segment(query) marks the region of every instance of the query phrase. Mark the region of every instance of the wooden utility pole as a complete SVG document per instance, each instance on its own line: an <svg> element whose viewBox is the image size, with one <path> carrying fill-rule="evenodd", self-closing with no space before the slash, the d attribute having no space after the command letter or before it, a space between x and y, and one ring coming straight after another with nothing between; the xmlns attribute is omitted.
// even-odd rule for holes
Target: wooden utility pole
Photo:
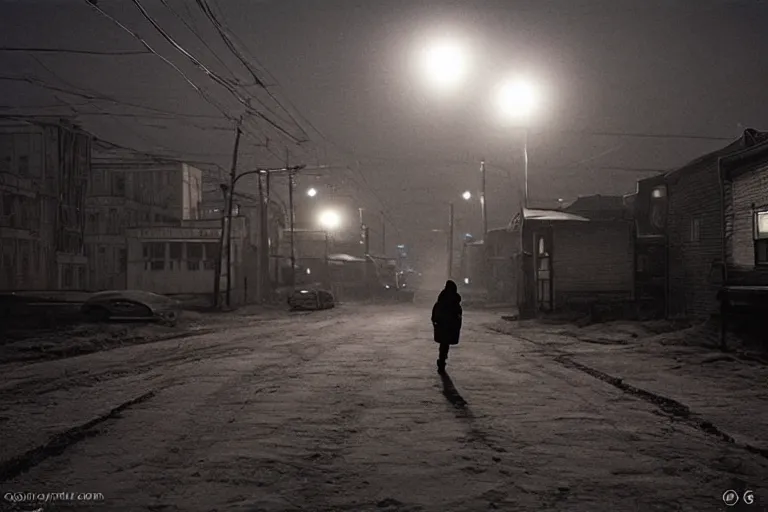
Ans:
<svg viewBox="0 0 768 512"><path fill-rule="evenodd" d="M454 231L454 205L451 201L449 204L449 219L448 242L448 254L447 275L447 279L451 279L452 275L453 267L453 253Z"/></svg>
<svg viewBox="0 0 768 512"><path fill-rule="evenodd" d="M265 173L258 173L259 203L260 201L260 216L259 241L260 251L258 255L259 261L258 270L259 268L258 283L259 288L258 295L260 300L265 300L267 296L266 291L268 281L269 267L269 256L268 252L269 248L268 218L269 206L267 198L264 191L264 174L269 178L269 171L265 171Z"/></svg>
<svg viewBox="0 0 768 512"><path fill-rule="evenodd" d="M286 169L289 169L288 183L289 185L289 198L290 220L290 247L291 269L291 287L294 288L296 283L296 277L295 238L295 216L293 196L294 194L294 172L289 167L289 156L287 148L286 151Z"/></svg>
<svg viewBox="0 0 768 512"><path fill-rule="evenodd" d="M220 307L220 295L223 255L225 243L227 233L231 234L231 224L232 204L233 200L232 193L233 184L236 176L237 163L240 139L241 135L240 120L238 120L236 127L236 131L230 175L230 185L225 198L225 210L222 216L221 231L219 239L219 252L215 267L216 265L214 280L214 308ZM229 305L229 270L228 272L227 294L228 298L227 302ZM229 269L229 253L228 251L227 260Z"/></svg>
<svg viewBox="0 0 768 512"><path fill-rule="evenodd" d="M227 227L227 272L226 303L228 307L231 305L231 284L232 254L232 222L234 195L234 189L236 177L239 142L241 133L239 120L238 122L235 148L233 155L232 166L230 174L230 184L228 206L227 216L228 220Z"/></svg>
<svg viewBox="0 0 768 512"><path fill-rule="evenodd" d="M382 222L382 255L386 257L387 252L386 245L386 224L384 216L384 212L382 210L381 214Z"/></svg>

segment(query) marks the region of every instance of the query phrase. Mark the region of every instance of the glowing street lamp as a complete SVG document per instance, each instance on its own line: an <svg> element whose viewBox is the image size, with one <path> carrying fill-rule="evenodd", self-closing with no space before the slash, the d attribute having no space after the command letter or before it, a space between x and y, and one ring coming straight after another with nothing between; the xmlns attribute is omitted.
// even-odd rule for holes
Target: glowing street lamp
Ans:
<svg viewBox="0 0 768 512"><path fill-rule="evenodd" d="M428 79L433 82L436 86L443 88L448 87L453 87L459 84L467 74L468 66L468 55L465 47L457 41L446 39L446 40L435 42L426 48L423 53L423 67Z"/></svg>
<svg viewBox="0 0 768 512"><path fill-rule="evenodd" d="M497 105L500 113L505 119L512 120L527 120L539 105L540 101L539 91L533 83L524 79L518 78L504 83L498 88L497 95Z"/></svg>
<svg viewBox="0 0 768 512"><path fill-rule="evenodd" d="M332 210L326 210L319 215L318 220L321 226L329 230L333 230L339 227L341 223L341 219L338 213Z"/></svg>
<svg viewBox="0 0 768 512"><path fill-rule="evenodd" d="M529 127L527 123L531 115L539 108L541 100L539 88L529 80L521 78L517 78L503 83L497 90L497 105L499 114L507 121L517 121L523 123L524 137L523 145L524 169L524 206L528 208L528 169L529 165L528 150Z"/></svg>
<svg viewBox="0 0 768 512"><path fill-rule="evenodd" d="M307 190L307 195L310 197L314 197L317 195L317 191L315 188L311 188Z"/></svg>
<svg viewBox="0 0 768 512"><path fill-rule="evenodd" d="M468 201L469 200L471 199L472 195L470 191L465 191L462 195L463 199Z"/></svg>

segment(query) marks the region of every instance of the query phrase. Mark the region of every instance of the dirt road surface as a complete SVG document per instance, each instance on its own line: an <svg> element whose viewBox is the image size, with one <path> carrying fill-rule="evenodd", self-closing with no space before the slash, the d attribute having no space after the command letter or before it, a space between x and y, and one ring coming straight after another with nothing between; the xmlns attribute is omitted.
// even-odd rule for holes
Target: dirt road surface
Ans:
<svg viewBox="0 0 768 512"><path fill-rule="evenodd" d="M487 329L499 316L484 312L467 312L461 344L450 352L447 377L437 375L428 309L411 305L389 306L343 306L334 310L218 326L215 333L112 350L58 360L0 367L0 461L1 510L206 511L540 511L672 511L761 510L765 505L725 507L721 496L730 488L742 495L747 489L768 502L768 457L727 440L674 410L674 406L600 377L569 358L569 349L605 361L629 356L609 346L551 345Z"/></svg>

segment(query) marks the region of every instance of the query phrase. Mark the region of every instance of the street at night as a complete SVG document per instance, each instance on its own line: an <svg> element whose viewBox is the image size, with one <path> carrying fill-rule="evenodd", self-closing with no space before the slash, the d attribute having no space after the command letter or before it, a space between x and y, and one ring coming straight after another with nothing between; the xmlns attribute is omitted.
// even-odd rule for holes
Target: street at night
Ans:
<svg viewBox="0 0 768 512"><path fill-rule="evenodd" d="M0 0L0 512L486 512L710 512L768 512L768 106L765 100L768 0L421 0Z"/></svg>
<svg viewBox="0 0 768 512"><path fill-rule="evenodd" d="M540 326L520 330L520 336L499 333L499 315L488 311L467 311L461 343L449 354L446 377L435 373L436 345L431 339L428 309L416 306L350 306L324 312L267 318L243 317L213 334L128 347L72 358L18 365L4 369L1 431L4 461L20 456L15 467L5 463L3 492L101 492L99 503L55 503L45 510L285 511L380 510L424 511L467 510L721 510L723 493L730 488L767 496L768 458L748 447L765 440L765 390L744 389L750 380L766 382L765 368L744 362L711 363L704 379L688 368L674 374L674 357L653 347L581 343L564 335L549 335ZM623 378L626 384L683 402L691 408L691 416L676 414L663 401L623 389L585 372L585 367ZM642 377L650 365L665 365L658 369L674 382L666 390ZM743 439L733 444L699 426L702 420ZM697 393L707 390L722 394L709 399L718 406L698 410ZM59 432L68 432L58 445L32 453ZM728 386L741 386L744 398L736 400ZM708 354L700 349L687 352L689 361Z"/></svg>

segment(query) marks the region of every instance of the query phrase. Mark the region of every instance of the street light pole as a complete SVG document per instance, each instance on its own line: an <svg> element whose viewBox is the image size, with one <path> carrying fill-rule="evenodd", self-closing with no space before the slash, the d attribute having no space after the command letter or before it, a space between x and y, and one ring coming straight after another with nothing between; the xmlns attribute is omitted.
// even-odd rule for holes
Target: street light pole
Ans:
<svg viewBox="0 0 768 512"><path fill-rule="evenodd" d="M447 275L447 279L451 279L452 275L453 267L453 259L454 225L454 205L452 201L449 205L449 222L448 245L448 252Z"/></svg>
<svg viewBox="0 0 768 512"><path fill-rule="evenodd" d="M330 261L329 263L330 250L329 233L327 230L324 232L325 236L325 269L326 279L327 283L326 284L329 291L332 289L332 282L330 270Z"/></svg>
<svg viewBox="0 0 768 512"><path fill-rule="evenodd" d="M255 174L259 174L259 180L262 174L268 175L271 172L288 172L290 177L289 182L289 186L291 218L291 248L293 265L295 269L295 260L293 246L294 217L293 206L293 177L295 172L304 168L306 166L300 165L299 166L280 168L281 169L267 169L263 168L247 171L237 175L233 172L229 190L229 195L230 201L228 205L228 210L226 219L228 224L226 232L229 234L229 244L231 249L231 233L232 217L233 213L232 208L232 199L234 195L236 183L242 178L248 175ZM230 283L228 281L227 293L228 299L226 304L229 304ZM228 264L231 262L229 254L227 260Z"/></svg>
<svg viewBox="0 0 768 512"><path fill-rule="evenodd" d="M259 245L260 251L258 255L259 261L258 270L259 270L257 283L258 287L258 295L260 300L265 300L267 296L266 289L269 273L269 263L268 244L269 237L268 228L268 211L269 207L268 198L265 194L264 177L262 173L258 173L258 185L260 205ZM269 176L269 172L266 172L266 180Z"/></svg>
<svg viewBox="0 0 768 512"><path fill-rule="evenodd" d="M294 189L294 177L293 172L289 172L289 177L288 181L289 185L289 199L290 221L290 248L291 270L291 287L294 288L296 283L296 278L295 273L296 269L295 246L295 219L293 195Z"/></svg>
<svg viewBox="0 0 768 512"><path fill-rule="evenodd" d="M528 146L529 131L526 126L524 129L523 153L524 159L524 207L528 209L529 201L529 186L528 173L529 169Z"/></svg>
<svg viewBox="0 0 768 512"><path fill-rule="evenodd" d="M487 239L487 217L486 194L486 169L485 162L484 158L481 162L481 193L480 198L482 214L483 234L483 240Z"/></svg>
<svg viewBox="0 0 768 512"><path fill-rule="evenodd" d="M382 255L386 257L387 252L386 251L386 222L384 217L384 213L382 210L381 214L382 226Z"/></svg>

